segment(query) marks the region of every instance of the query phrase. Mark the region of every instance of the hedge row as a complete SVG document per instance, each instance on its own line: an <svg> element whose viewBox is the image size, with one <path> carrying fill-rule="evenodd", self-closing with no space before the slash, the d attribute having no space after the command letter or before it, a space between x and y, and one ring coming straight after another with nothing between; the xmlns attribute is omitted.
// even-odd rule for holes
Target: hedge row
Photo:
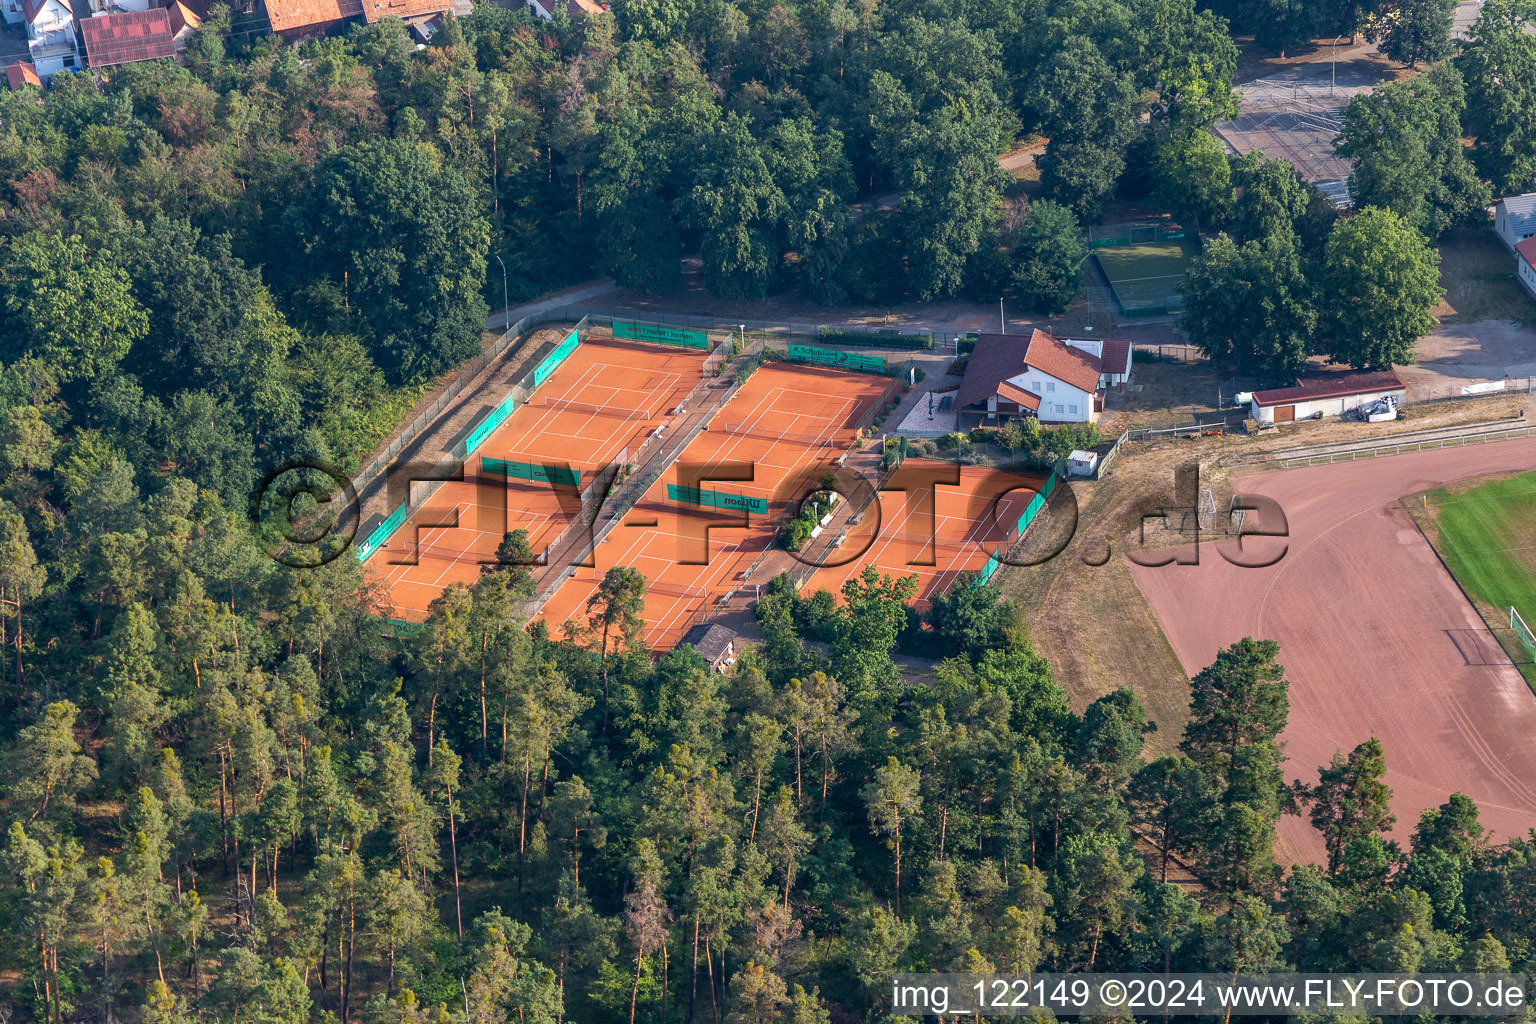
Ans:
<svg viewBox="0 0 1536 1024"><path fill-rule="evenodd" d="M822 327L818 331L818 340L828 343L858 347L897 349L929 350L933 348L932 336L890 331L865 332Z"/></svg>

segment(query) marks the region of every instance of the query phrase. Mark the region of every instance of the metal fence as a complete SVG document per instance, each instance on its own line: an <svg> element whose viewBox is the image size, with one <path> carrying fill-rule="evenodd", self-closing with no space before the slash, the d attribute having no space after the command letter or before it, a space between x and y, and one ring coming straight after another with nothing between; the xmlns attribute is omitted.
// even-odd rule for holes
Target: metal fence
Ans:
<svg viewBox="0 0 1536 1024"><path fill-rule="evenodd" d="M1170 361L1186 363L1208 362L1206 355L1196 346L1180 343L1164 343L1132 342L1133 361Z"/></svg>
<svg viewBox="0 0 1536 1024"><path fill-rule="evenodd" d="M1409 386L1407 403L1412 404L1440 401L1490 397L1508 393L1532 393L1536 377L1512 377L1474 382L1469 384L1442 384L1429 387Z"/></svg>
<svg viewBox="0 0 1536 1024"><path fill-rule="evenodd" d="M521 318L480 354L461 367L455 376L432 403L418 415L386 445L385 449L362 469L352 480L353 492L361 498L364 492L403 452L417 441L426 429L436 421L447 408L457 401L479 374L525 334L536 327L544 324L570 321L570 315L564 310L554 310ZM526 400L527 388L518 397L519 402ZM361 516L361 504L357 513Z"/></svg>
<svg viewBox="0 0 1536 1024"><path fill-rule="evenodd" d="M1086 234L1089 248L1094 249L1152 243L1168 240L1199 239L1198 230L1170 222L1144 222L1104 225L1088 225Z"/></svg>
<svg viewBox="0 0 1536 1024"><path fill-rule="evenodd" d="M867 335L870 341L857 347L901 353L903 358L909 357L913 351L909 344L880 345L880 336L922 335L932 338L933 350L954 350L957 340L967 337L967 332L937 330L924 327L904 327L896 321L868 324L824 324L808 322L742 319L716 315L671 313L655 314L656 319L646 319L643 314L615 307L572 305L557 311L558 319L572 320L585 317L595 327L611 328L614 319L655 327L703 330L713 334L746 336L749 341L756 341L761 336L789 336L819 339L824 344L836 344L824 335L848 334Z"/></svg>
<svg viewBox="0 0 1536 1024"><path fill-rule="evenodd" d="M1231 467L1266 465L1290 468L1369 458L1378 456L1523 438L1536 435L1536 422L1519 418L1423 431L1408 432L1351 442L1339 442L1287 448L1274 451L1223 459L1221 465Z"/></svg>

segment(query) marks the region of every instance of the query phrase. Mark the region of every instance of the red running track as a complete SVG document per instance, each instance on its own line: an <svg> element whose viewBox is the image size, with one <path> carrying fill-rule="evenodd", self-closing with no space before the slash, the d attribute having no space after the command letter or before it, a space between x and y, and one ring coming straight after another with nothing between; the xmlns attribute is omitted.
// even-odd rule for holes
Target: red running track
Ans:
<svg viewBox="0 0 1536 1024"><path fill-rule="evenodd" d="M1287 776L1315 783L1318 766L1374 735L1384 743L1399 841L1405 844L1421 812L1460 790L1477 800L1483 824L1500 840L1536 828L1536 698L1397 500L1405 495L1461 480L1536 467L1536 440L1527 439L1299 469L1275 470L1234 478L1235 491L1268 496L1279 503L1289 521L1288 553L1269 569L1231 566L1210 544L1201 545L1199 565L1131 569L1186 671L1192 675L1213 660L1219 649L1246 636L1277 639L1290 688L1290 723L1284 734ZM1325 860L1321 838L1305 820L1288 816L1281 824L1282 852L1298 860ZM1254 539L1252 553L1278 542Z"/></svg>

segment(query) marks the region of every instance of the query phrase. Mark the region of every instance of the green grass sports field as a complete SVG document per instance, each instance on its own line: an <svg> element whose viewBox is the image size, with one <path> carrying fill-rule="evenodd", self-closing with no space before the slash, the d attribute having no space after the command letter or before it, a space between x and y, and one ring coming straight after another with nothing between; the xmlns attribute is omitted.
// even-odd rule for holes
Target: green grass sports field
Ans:
<svg viewBox="0 0 1536 1024"><path fill-rule="evenodd" d="M1176 293L1190 260L1200 252L1199 242L1193 239L1169 240L1093 249L1094 257L1110 282L1122 311L1127 313L1165 305L1168 298Z"/></svg>
<svg viewBox="0 0 1536 1024"><path fill-rule="evenodd" d="M1457 581L1481 606L1485 616L1527 678L1536 681L1531 654L1507 628L1507 610L1512 604L1529 624L1536 620L1536 471L1486 482L1460 492L1438 489L1428 492L1427 499L1439 537L1440 552Z"/></svg>

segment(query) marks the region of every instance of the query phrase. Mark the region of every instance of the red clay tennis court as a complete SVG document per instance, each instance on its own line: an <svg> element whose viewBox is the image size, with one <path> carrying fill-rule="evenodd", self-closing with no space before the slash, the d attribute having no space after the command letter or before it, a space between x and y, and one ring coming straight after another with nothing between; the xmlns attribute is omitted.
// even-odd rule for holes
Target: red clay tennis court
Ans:
<svg viewBox="0 0 1536 1024"><path fill-rule="evenodd" d="M572 520L574 489L567 486L564 505L554 485L485 471L482 459L504 460L535 465L566 464L579 475L581 488L625 453L630 459L702 379L703 352L607 340L586 340L507 419L469 458L464 480L447 482L364 564L368 574L380 587L389 618L424 621L430 604L450 583L472 583L493 557L505 531L527 529L532 550L539 553Z"/></svg>
<svg viewBox="0 0 1536 1024"><path fill-rule="evenodd" d="M832 466L854 440L857 426L881 400L891 379L831 369L775 363L760 366L704 432L688 444L680 456L596 549L593 568L580 568L547 602L540 615L556 629L569 619L585 622L587 602L603 573L616 565L637 568L647 580L645 642L655 650L671 647L723 597L742 585L743 574L771 543L777 526L802 495L786 493L808 475L813 478ZM768 514L744 513L716 511L669 499L667 485L679 485L679 467L692 464L718 468L732 463L752 466L752 480L699 480L698 488L767 501Z"/></svg>
<svg viewBox="0 0 1536 1024"><path fill-rule="evenodd" d="M994 550L1006 551L1017 538L1016 524L1044 478L977 467L910 459L895 472L878 497L878 519L872 506L840 546L829 554L815 556L818 561L847 561L817 570L801 588L806 595L825 588L836 595L844 582L871 565L892 576L918 575L917 600L925 601L947 589L961 572L981 570ZM943 482L953 480L958 469L958 484Z"/></svg>

